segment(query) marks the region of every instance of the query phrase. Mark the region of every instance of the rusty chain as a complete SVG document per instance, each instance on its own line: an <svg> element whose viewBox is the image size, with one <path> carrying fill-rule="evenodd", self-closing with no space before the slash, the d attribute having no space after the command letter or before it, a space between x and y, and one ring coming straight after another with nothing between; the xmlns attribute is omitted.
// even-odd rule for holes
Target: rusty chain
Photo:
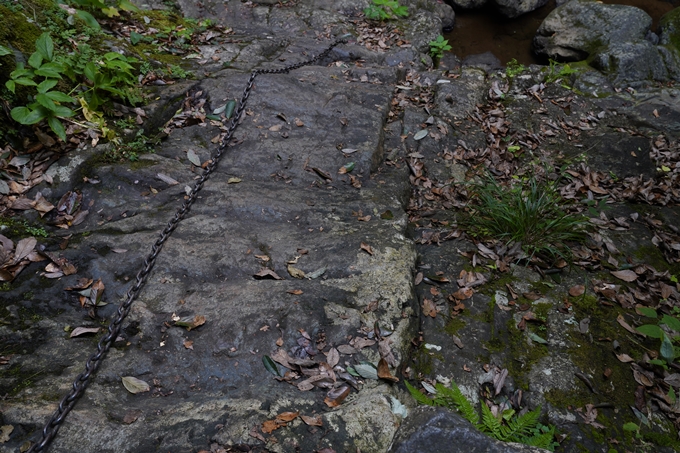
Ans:
<svg viewBox="0 0 680 453"><path fill-rule="evenodd" d="M99 340L96 352L87 360L84 371L76 377L68 394L63 397L54 413L44 426L41 440L33 445L27 452L30 453L46 451L50 443L54 438L67 415L73 408L99 367L109 349L119 334L122 323L127 316L133 302L139 294L147 279L164 244L191 208L204 184L217 166L233 135L240 121L248 98L252 90L254 81L259 74L282 74L314 63L328 55L334 47L347 42L346 38L342 37L336 40L321 53L309 60L277 69L257 69L252 71L239 103L226 134L217 149L209 164L204 170L201 177L195 184L181 206L163 230L151 249L136 277L136 283L127 291L125 301L121 303L117 311L117 317L109 323L107 333Z"/></svg>

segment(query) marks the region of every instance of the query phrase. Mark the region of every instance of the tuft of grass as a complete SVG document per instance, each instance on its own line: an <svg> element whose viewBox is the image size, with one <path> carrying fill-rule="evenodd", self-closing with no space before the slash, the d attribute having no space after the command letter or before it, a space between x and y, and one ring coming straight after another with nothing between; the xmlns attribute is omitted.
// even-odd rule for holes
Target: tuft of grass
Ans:
<svg viewBox="0 0 680 453"><path fill-rule="evenodd" d="M570 261L572 254L568 244L572 242L582 242L585 237L584 229L588 222L584 216L569 213L554 184L538 181L534 176L525 181L516 180L510 187L501 186L493 177L489 176L482 182L472 187L472 202L468 218L464 221L471 236L481 239L495 239L503 242L507 245L521 244L522 249L529 258L536 256L553 260L560 258Z"/></svg>

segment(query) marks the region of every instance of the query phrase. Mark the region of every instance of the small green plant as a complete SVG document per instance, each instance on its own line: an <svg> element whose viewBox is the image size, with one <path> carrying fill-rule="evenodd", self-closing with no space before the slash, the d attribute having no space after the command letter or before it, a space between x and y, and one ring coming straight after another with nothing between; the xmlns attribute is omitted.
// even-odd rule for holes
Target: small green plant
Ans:
<svg viewBox="0 0 680 453"><path fill-rule="evenodd" d="M366 18L373 20L380 20L382 21L399 17L408 17L408 7L399 5L398 1L394 0L372 0L372 4L363 11Z"/></svg>
<svg viewBox="0 0 680 453"><path fill-rule="evenodd" d="M479 430L492 437L504 442L517 442L532 446L544 448L553 452L558 443L554 441L556 430L554 425L546 426L539 423L541 408L539 407L522 415L518 415L512 408L507 410L496 417L485 403L481 404L482 415L481 421L478 413L472 404L462 393L456 384L452 380L450 389L439 382L435 386L436 393L433 398L428 398L405 380L406 387L411 394L419 403L432 406L443 407L456 410Z"/></svg>
<svg viewBox="0 0 680 453"><path fill-rule="evenodd" d="M513 78L527 70L527 67L520 63L514 58L508 62L506 66L506 74L509 78Z"/></svg>
<svg viewBox="0 0 680 453"><path fill-rule="evenodd" d="M642 315L648 318L652 318L656 320L656 324L643 324L637 328L638 331L650 337L662 340L659 349L660 358L650 360L650 363L661 366L665 369L669 369L667 365L673 362L676 358L680 357L680 347L673 345L680 340L680 321L677 317L664 314L659 320L656 309L645 307L639 307L638 309Z"/></svg>
<svg viewBox="0 0 680 453"><path fill-rule="evenodd" d="M141 129L140 129L133 140L126 143L114 143L114 146L111 151L107 153L107 157L112 160L117 160L126 159L133 162L139 160L139 155L141 154L148 153L153 151L153 145L157 144L158 140L147 137Z"/></svg>
<svg viewBox="0 0 680 453"><path fill-rule="evenodd" d="M36 92L33 97L33 101L27 105L13 108L10 113L13 119L21 124L32 125L46 119L50 127L62 140L66 139L65 130L59 118L66 118L71 117L76 113L61 103L71 103L75 101L72 97L60 91L55 89L64 72L63 66L54 61L54 43L46 31L36 41L36 50L28 60L29 68L25 67L23 63L18 63L17 67L10 75L10 79L6 83L6 88L15 93L17 85L35 87Z"/></svg>
<svg viewBox="0 0 680 453"><path fill-rule="evenodd" d="M542 70L547 72L544 82L546 83L552 83L557 82L571 75L579 72L579 70L573 68L568 64L561 65L554 60L550 59L548 69L545 68ZM563 84L564 87L570 89L569 85Z"/></svg>
<svg viewBox="0 0 680 453"><path fill-rule="evenodd" d="M448 44L448 40L444 39L443 35L438 35L437 39L429 42L430 50L430 56L438 62L446 51L449 51L453 48Z"/></svg>
<svg viewBox="0 0 680 453"><path fill-rule="evenodd" d="M524 252L530 257L536 256L552 259L562 258L569 260L571 253L568 243L572 241L582 241L587 220L584 216L571 214L567 212L554 183L539 183L534 176L525 181L517 180L508 188L501 186L493 177L489 176L482 182L473 186L469 215L462 222L468 226L471 236L479 238L493 238L508 244L520 243Z"/></svg>

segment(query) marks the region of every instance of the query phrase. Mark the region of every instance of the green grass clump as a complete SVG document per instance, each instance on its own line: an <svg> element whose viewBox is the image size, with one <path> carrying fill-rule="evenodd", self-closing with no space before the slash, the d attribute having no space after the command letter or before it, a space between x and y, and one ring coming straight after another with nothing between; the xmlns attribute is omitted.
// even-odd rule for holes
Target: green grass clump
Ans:
<svg viewBox="0 0 680 453"><path fill-rule="evenodd" d="M473 186L469 215L464 221L471 236L482 239L496 239L508 245L521 244L522 249L530 259L535 256L552 260L562 258L569 260L572 255L568 243L584 241L584 229L587 221L584 216L569 213L554 184L538 182L533 176L526 181L517 180L510 188L502 186L490 176L481 183Z"/></svg>

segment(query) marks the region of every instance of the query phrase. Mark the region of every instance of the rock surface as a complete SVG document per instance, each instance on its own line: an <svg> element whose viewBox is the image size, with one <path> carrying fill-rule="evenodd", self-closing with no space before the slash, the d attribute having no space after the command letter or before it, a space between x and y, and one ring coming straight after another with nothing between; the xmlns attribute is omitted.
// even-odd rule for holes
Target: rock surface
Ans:
<svg viewBox="0 0 680 453"><path fill-rule="evenodd" d="M491 0L501 14L506 17L512 19L535 10L547 4L549 0Z"/></svg>
<svg viewBox="0 0 680 453"><path fill-rule="evenodd" d="M426 451L537 451L490 441L453 413L417 406L402 384L453 380L477 407L485 402L543 409L541 423L557 425L563 451L616 449L622 441L631 452L641 444L620 427L637 420L629 408L639 402L630 363L620 362L612 351L631 353L635 362L647 366L643 352L659 346L648 339L631 340L616 318L640 321L634 309L593 292L595 278L626 288L609 271L634 264L649 281L653 276L641 267L651 259L667 283L667 301L678 299L668 277L679 272L672 225L680 224L678 180L680 162L668 160L680 150L680 93L676 88L617 90L592 67L560 76L560 67L532 67L510 79L504 71L485 71L445 57L446 71L423 67L429 41L441 31L441 17L428 9L413 11L404 34L382 46L370 35L378 32L360 18L366 1L304 0L283 8L278 2L179 2L188 17L212 17L234 30L224 39L198 49L207 62L201 69L209 74L186 87L206 102L204 114L240 97L250 70L295 64L323 51L331 38L351 31L351 40L314 65L257 78L235 138L191 210L161 251L157 264L97 376L62 427L50 452L121 452L344 451L371 453ZM206 164L224 130L219 123L196 119L193 125L173 130L154 154L142 155L139 162L106 163L97 147L64 157L50 171L55 183L33 189L55 203L69 190L79 190L89 211L83 223L63 231L48 226L52 238L40 242L76 265L78 273L55 280L43 277L45 263L31 263L2 295L0 338L9 361L0 368L1 425L14 428L0 452L13 453L33 439L96 346L93 336L69 336L75 327L99 327L112 317L149 248L201 173L189 151ZM563 184L564 195L601 211L590 220L596 230L588 249L601 254L586 266L556 271L501 262L501 246L473 241L457 227L468 205L467 188L488 170L498 177L526 177L525 163L538 162ZM300 386L293 373L315 373L324 361L347 369L383 358L392 377L362 377L356 387L337 370L322 385L351 387L349 396L335 407L325 402L329 388ZM81 278L103 279L107 305L88 312L70 288ZM648 444L661 437L673 445L673 423L657 414L641 433ZM641 43L611 54L609 71L624 65L643 71L629 56ZM280 354L315 366L277 365L278 381L262 360ZM179 89L160 94L159 119L181 100ZM151 391L133 395L122 386L122 376L145 380ZM489 386L503 367L507 373L498 395L491 396ZM479 286L456 282L472 270L482 276ZM205 324L189 329L175 323L204 316ZM297 412L311 419L280 423L279 417ZM587 282L583 299L570 296L569 289ZM651 390L645 394L651 411L660 414ZM597 404L600 415L585 412L589 404ZM595 383L595 394L576 373ZM673 451L655 443L656 452ZM563 164L571 173L556 174ZM411 412L404 420L401 403Z"/></svg>

